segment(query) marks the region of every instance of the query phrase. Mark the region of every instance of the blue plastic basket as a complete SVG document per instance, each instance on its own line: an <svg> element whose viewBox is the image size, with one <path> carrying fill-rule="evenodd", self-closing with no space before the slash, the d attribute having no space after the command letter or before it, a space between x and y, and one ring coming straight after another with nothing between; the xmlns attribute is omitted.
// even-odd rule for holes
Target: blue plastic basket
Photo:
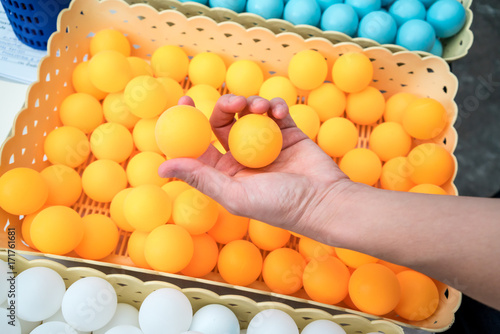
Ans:
<svg viewBox="0 0 500 334"><path fill-rule="evenodd" d="M14 31L19 40L25 44L36 49L46 50L48 40L51 34L57 30L57 19L59 12L63 9L68 7L70 0L0 0L3 6Z"/></svg>

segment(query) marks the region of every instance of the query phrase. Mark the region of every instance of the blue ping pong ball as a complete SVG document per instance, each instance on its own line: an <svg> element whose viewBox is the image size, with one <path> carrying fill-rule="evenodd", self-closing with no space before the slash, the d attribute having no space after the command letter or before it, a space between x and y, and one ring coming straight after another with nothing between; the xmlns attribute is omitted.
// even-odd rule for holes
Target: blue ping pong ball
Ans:
<svg viewBox="0 0 500 334"><path fill-rule="evenodd" d="M397 32L397 26L395 21L391 15L383 11L375 11L368 14L362 18L359 24L358 35L360 37L369 38L381 44L394 44Z"/></svg>
<svg viewBox="0 0 500 334"><path fill-rule="evenodd" d="M220 7L232 10L238 13L243 12L245 9L246 1L244 0L209 0L209 6L213 8L216 7Z"/></svg>
<svg viewBox="0 0 500 334"><path fill-rule="evenodd" d="M366 15L371 12L376 11L381 9L381 0L345 0L345 3L353 7L353 8L356 12L357 13L360 20Z"/></svg>
<svg viewBox="0 0 500 334"><path fill-rule="evenodd" d="M464 26L466 19L466 15L465 10L462 4L455 0L438 0L428 9L427 16L427 21L432 25L435 30L437 37L444 38L450 37L456 34Z"/></svg>
<svg viewBox="0 0 500 334"><path fill-rule="evenodd" d="M406 22L399 28L396 39L396 43L401 46L402 46L411 51L425 51L429 52L434 45L436 38L435 32L431 25L427 22L422 20L415 19Z"/></svg>
<svg viewBox="0 0 500 334"><path fill-rule="evenodd" d="M316 1L319 5L322 12L323 12L329 7L334 4L344 3L343 2L343 0L316 0Z"/></svg>
<svg viewBox="0 0 500 334"><path fill-rule="evenodd" d="M439 39L436 38L435 43L433 47L430 51L432 54L437 56L442 57L443 53L443 48L442 44Z"/></svg>
<svg viewBox="0 0 500 334"><path fill-rule="evenodd" d="M266 19L277 18L281 18L284 8L284 4L283 0L248 0L246 7L246 11L260 16Z"/></svg>
<svg viewBox="0 0 500 334"><path fill-rule="evenodd" d="M426 11L423 3L418 0L396 0L392 5L389 10L389 12L395 20L398 27L407 21L412 19L416 19L425 20L426 16Z"/></svg>
<svg viewBox="0 0 500 334"><path fill-rule="evenodd" d="M382 7L388 8L394 1L395 0L381 0L381 3Z"/></svg>
<svg viewBox="0 0 500 334"><path fill-rule="evenodd" d="M352 7L342 3L332 5L325 10L321 18L320 28L324 31L335 31L344 33L349 36L354 37L358 27L358 17L356 13Z"/></svg>
<svg viewBox="0 0 500 334"><path fill-rule="evenodd" d="M320 22L321 15L321 11L320 7L316 1L306 0L289 0L285 6L284 11L283 18L288 21L295 25L306 24L314 26L318 26Z"/></svg>
<svg viewBox="0 0 500 334"><path fill-rule="evenodd" d="M429 8L436 0L418 0L424 4L425 8Z"/></svg>

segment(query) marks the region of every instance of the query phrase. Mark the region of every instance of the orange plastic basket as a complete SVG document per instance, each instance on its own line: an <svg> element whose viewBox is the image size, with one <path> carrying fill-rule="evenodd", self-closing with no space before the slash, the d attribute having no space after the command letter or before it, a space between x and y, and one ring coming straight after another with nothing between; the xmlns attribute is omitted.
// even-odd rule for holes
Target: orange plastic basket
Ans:
<svg viewBox="0 0 500 334"><path fill-rule="evenodd" d="M91 33L107 28L119 29L127 35L133 46L132 55L149 59L155 49L166 44L181 45L189 56L206 51L216 52L228 64L238 59L249 59L258 62L267 76L276 75L287 75L287 65L290 59L297 51L305 49L316 49L324 55L330 67L341 54L348 52L363 52L371 58L374 66L374 86L382 91L387 98L398 92L408 92L437 99L447 110L448 126L442 134L432 140L453 154L457 141L457 134L452 126L457 115L457 107L454 101L458 83L445 60L437 57L422 58L417 54L409 52L392 53L386 49L377 47L365 49L351 43L333 44L325 38L304 38L294 33L283 33L277 35L265 28L257 27L246 30L241 25L230 22L218 23L206 16L194 16L190 18L175 10L158 11L148 5L141 4L131 6L120 0L75 0L59 17L58 30L49 41L48 54L39 65L38 74L39 80L30 87L25 107L17 116L12 133L2 146L0 165L0 175L13 168L23 166L41 170L50 164L44 156L43 147L44 137L59 125L58 109L63 99L73 92L71 81L71 73L78 63L89 58L88 52ZM280 295L270 292L261 278L248 287L232 286L223 282L216 270L202 279L197 279L136 268L127 255L127 244L130 233L122 231L117 249L114 253L101 261L80 260L75 252L64 256L42 255L60 260L71 259L79 262L111 268L126 268L137 273L157 274L161 280L178 279L188 283L202 282L216 289L223 288L231 289L234 293L252 292L266 299L280 298L291 303L299 303L310 308L320 308L334 314L348 313L366 318L387 321L403 326L419 328L435 332L450 328L461 299L461 293L445 284L439 283L440 302L436 313L428 319L417 322L406 321L394 314L389 314L382 318L351 310L346 307L327 305L311 301L302 290L292 296ZM0 234L0 247L8 248L7 228L13 228L17 236L15 250L26 254L43 255L27 246L21 239L21 225L23 217L15 216L0 210L0 226L5 227ZM83 215L93 213L109 214L109 204L97 203L83 195L73 208ZM368 137L374 125L358 127L360 135L358 147L366 147ZM452 179L443 186L449 194L458 194ZM297 239L292 238L288 246L297 249ZM307 92L302 91L298 101L303 102L307 97ZM91 156L85 165L78 168L79 172L95 158Z"/></svg>

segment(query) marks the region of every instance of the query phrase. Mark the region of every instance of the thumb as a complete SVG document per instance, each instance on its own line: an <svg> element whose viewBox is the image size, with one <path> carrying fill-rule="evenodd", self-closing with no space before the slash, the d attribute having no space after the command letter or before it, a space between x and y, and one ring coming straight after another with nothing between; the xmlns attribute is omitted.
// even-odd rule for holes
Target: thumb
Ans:
<svg viewBox="0 0 500 334"><path fill-rule="evenodd" d="M234 194L242 190L241 184L229 176L203 163L196 159L184 158L170 159L160 165L157 173L162 177L167 178L174 177L182 180L207 195L230 211L234 211L233 205L229 199Z"/></svg>

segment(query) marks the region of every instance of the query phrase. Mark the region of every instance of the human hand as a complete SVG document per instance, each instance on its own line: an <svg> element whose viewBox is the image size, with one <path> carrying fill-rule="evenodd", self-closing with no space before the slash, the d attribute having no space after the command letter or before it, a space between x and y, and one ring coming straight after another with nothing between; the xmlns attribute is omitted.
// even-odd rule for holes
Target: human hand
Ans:
<svg viewBox="0 0 500 334"><path fill-rule="evenodd" d="M222 155L213 145L198 159L183 158L171 159L161 165L158 173L163 177L175 177L183 180L212 198L226 208L231 213L252 218L305 235L314 234L314 230L321 231L320 226L314 226L325 220L321 216L323 206L330 206L336 196L352 183L331 158L327 155L295 125L288 111L288 107L282 99L278 98L269 101L256 95L248 98L228 94L221 97L217 102L210 120L213 131L224 148L228 151L228 137L230 129L236 121L235 114L242 116L249 113L268 114L280 127L283 137L282 151L274 162L266 167L255 169L248 168L238 163L229 151ZM184 96L178 103L195 106L192 99ZM331 214L331 206L327 209Z"/></svg>

